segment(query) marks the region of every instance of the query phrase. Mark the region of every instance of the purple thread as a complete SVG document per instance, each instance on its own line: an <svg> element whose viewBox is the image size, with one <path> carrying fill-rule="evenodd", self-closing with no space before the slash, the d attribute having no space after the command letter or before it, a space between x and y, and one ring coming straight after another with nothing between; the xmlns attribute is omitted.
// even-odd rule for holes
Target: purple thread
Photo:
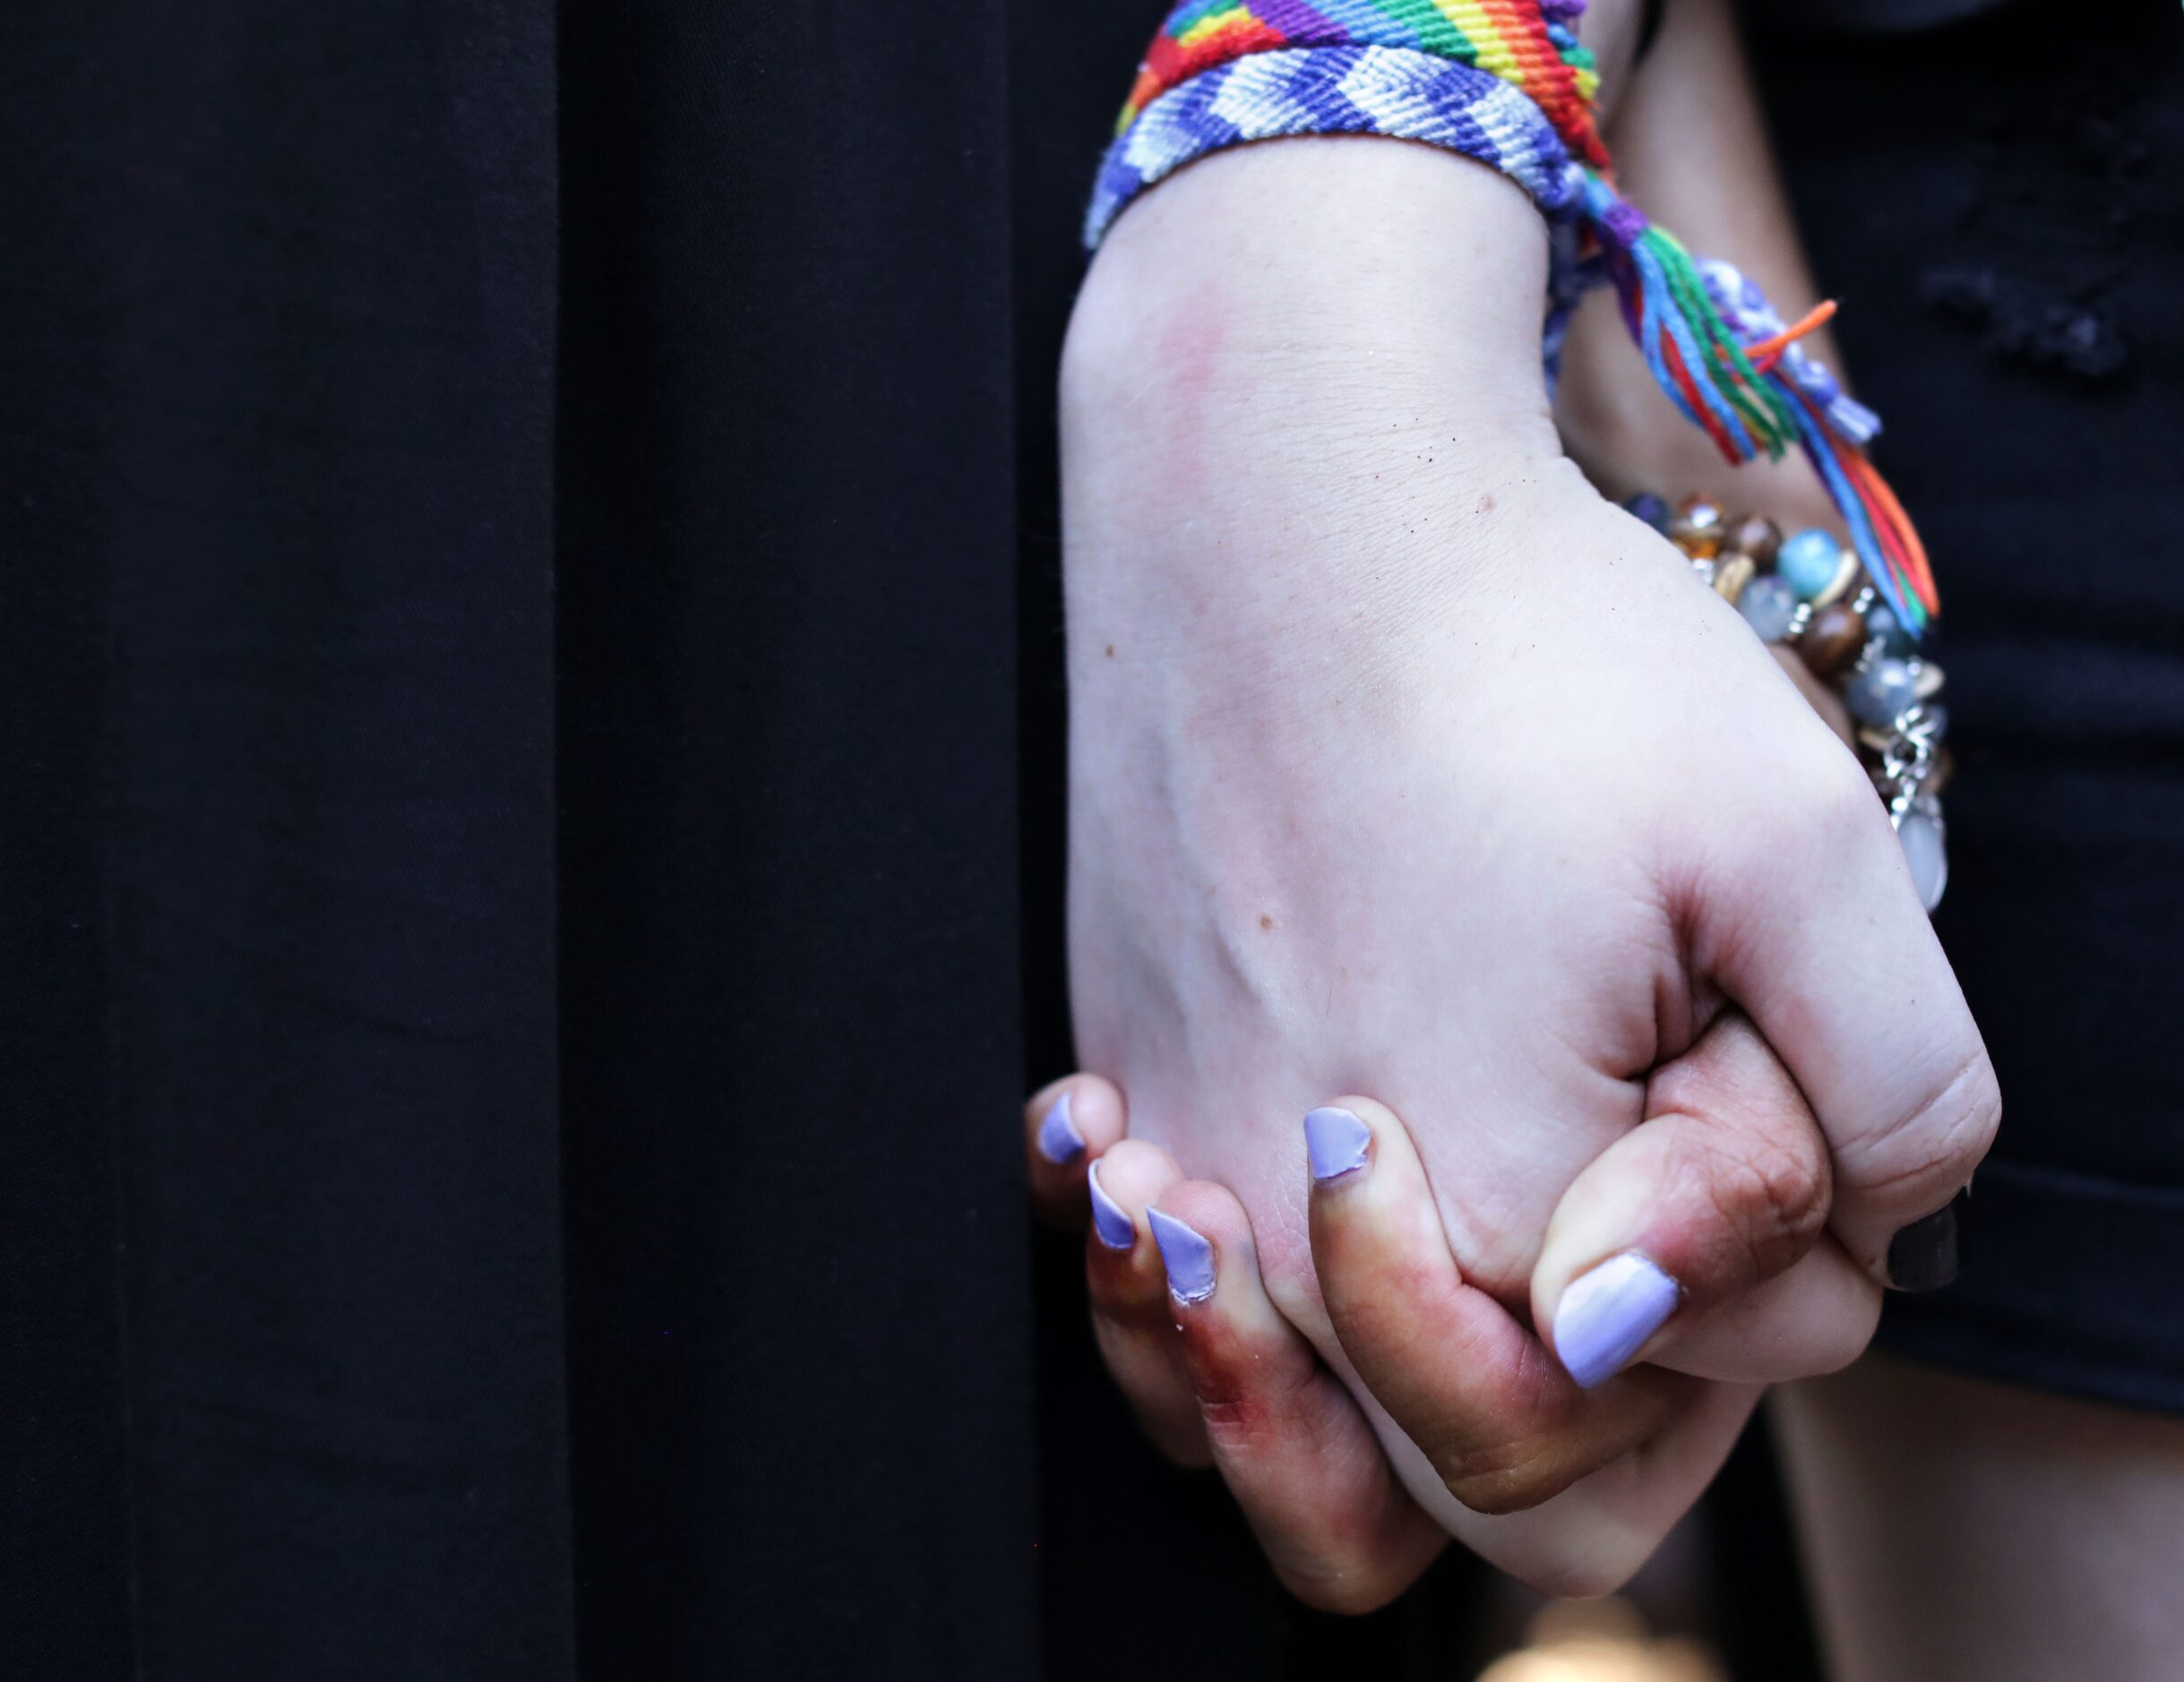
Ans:
<svg viewBox="0 0 2184 1682"><path fill-rule="evenodd" d="M1265 21L1277 30L1289 41L1296 42L1302 35L1322 35L1334 39L1337 25L1303 0L1263 0L1257 9Z"/></svg>
<svg viewBox="0 0 2184 1682"><path fill-rule="evenodd" d="M1608 206L1601 223L1616 243L1627 248L1635 246L1649 225L1645 216L1628 202L1619 199Z"/></svg>

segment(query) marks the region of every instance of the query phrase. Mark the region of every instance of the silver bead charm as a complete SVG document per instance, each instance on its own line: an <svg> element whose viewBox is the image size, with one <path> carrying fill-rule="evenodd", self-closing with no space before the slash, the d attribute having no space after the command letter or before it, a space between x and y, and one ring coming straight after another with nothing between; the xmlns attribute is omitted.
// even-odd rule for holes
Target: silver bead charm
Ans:
<svg viewBox="0 0 2184 1682"><path fill-rule="evenodd" d="M1931 794L1919 794L1891 805L1890 816L1923 906L1930 915L1939 907L1948 885L1947 831L1939 800Z"/></svg>

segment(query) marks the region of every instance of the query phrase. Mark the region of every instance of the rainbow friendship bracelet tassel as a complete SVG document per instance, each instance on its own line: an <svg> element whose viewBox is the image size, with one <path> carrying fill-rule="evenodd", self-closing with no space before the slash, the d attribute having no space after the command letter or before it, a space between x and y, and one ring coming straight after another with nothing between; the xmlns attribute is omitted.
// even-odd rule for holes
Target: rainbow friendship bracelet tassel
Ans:
<svg viewBox="0 0 2184 1682"><path fill-rule="evenodd" d="M1878 594L1912 638L1921 635L1939 602L1925 553L1902 508L1863 452L1879 423L1795 342L1833 313L1829 305L1785 327L1753 285L1727 264L1698 262L1614 191L1595 119L1596 68L1571 30L1585 0L1185 0L1172 11L1148 52L1101 167L1084 230L1092 249L1134 196L1199 156L1243 142L1306 133L1370 133L1440 145L1509 175L1551 219L1573 225L1580 235L1579 273L1612 283L1627 324L1662 389L1733 463L1802 448L1825 482Z"/></svg>

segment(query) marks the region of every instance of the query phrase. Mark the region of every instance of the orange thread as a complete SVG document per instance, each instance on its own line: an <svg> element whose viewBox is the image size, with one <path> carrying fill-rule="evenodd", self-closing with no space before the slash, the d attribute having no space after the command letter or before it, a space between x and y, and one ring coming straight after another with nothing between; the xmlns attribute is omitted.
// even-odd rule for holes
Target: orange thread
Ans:
<svg viewBox="0 0 2184 1682"><path fill-rule="evenodd" d="M1792 344L1826 324L1836 313L1837 305L1833 299L1821 302L1798 321L1779 332L1744 347L1746 354L1761 373L1770 373L1781 356Z"/></svg>

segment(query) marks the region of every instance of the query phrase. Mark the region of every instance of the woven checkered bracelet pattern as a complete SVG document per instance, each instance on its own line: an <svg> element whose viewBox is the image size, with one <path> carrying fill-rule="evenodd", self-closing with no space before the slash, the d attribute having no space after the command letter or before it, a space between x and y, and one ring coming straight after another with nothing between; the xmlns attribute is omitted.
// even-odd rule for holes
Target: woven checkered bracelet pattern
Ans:
<svg viewBox="0 0 2184 1682"><path fill-rule="evenodd" d="M1551 353L1570 299L1590 282L1612 285L1627 324L1661 388L1733 462L1801 449L1825 483L1879 599L1915 642L1939 605L1930 568L1910 520L1864 452L1880 424L1796 342L1832 313L1831 305L1785 325L1753 285L1726 263L1698 262L1615 190L1595 120L1596 70L1571 30L1584 0L1185 0L1172 11L1148 52L1101 166L1084 227L1087 248L1096 248L1134 198L1198 158L1239 144L1303 134L1374 134L1437 145L1497 169L1522 185L1546 217L1563 228L1545 338Z"/></svg>
<svg viewBox="0 0 2184 1682"><path fill-rule="evenodd" d="M1454 150L1510 176L1550 214L1565 213L1576 201L1566 147L1539 107L1512 85L1484 71L1414 49L1371 46L1345 46L1266 51L1212 66L1153 100L1111 147L1098 176L1084 232L1088 246L1096 246L1113 220L1139 192L1208 151L1249 142L1312 133L1364 133L1417 141Z"/></svg>

